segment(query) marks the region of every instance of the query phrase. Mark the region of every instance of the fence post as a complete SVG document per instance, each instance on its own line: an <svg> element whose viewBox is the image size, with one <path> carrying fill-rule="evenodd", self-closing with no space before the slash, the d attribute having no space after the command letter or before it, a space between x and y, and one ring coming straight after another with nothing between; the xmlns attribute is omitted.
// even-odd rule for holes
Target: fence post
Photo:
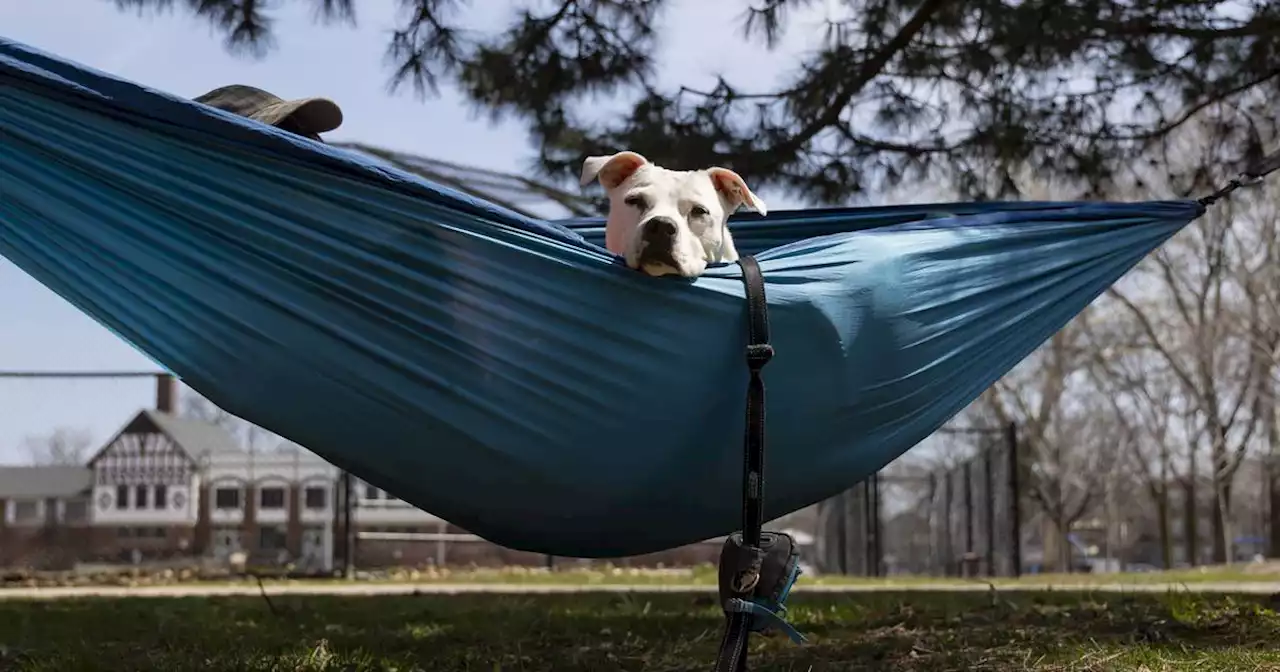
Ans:
<svg viewBox="0 0 1280 672"><path fill-rule="evenodd" d="M878 474L873 479L873 520L874 530L872 551L873 555L873 577L879 577L884 574L883 559L883 548L881 535L883 531L882 520L881 497L880 480Z"/></svg>
<svg viewBox="0 0 1280 672"><path fill-rule="evenodd" d="M953 480L951 470L945 470L943 476L944 532L944 545L942 554L943 572L944 576L950 576L954 562L953 513Z"/></svg>
<svg viewBox="0 0 1280 672"><path fill-rule="evenodd" d="M939 556L937 525L937 481L936 472L929 472L928 477L928 503L927 510L928 532L928 560L926 568L929 574L936 574L936 560Z"/></svg>
<svg viewBox="0 0 1280 672"><path fill-rule="evenodd" d="M341 474L341 484L343 504L343 527L344 541L343 545L344 551L343 555L344 577L348 580L353 580L355 576L355 554L356 532L354 528L353 517L354 501L352 479L350 472L343 470Z"/></svg>
<svg viewBox="0 0 1280 672"><path fill-rule="evenodd" d="M962 575L968 576L971 569L969 563L974 551L974 521L972 479L972 459L967 459L964 464L963 473L964 484L965 534L965 552L961 560L963 566Z"/></svg>
<svg viewBox="0 0 1280 672"><path fill-rule="evenodd" d="M840 575L849 575L848 558L848 531L849 517L848 512L850 493L848 489L838 494L837 545L837 567Z"/></svg>
<svg viewBox="0 0 1280 672"><path fill-rule="evenodd" d="M988 443L983 452L984 462L984 486L986 506L985 513L986 545L985 553L986 559L986 574L990 577L998 576L995 560L995 485L993 481L994 470L993 459L994 448Z"/></svg>
<svg viewBox="0 0 1280 672"><path fill-rule="evenodd" d="M1016 422L1009 422L1006 433L1009 469L1009 479L1010 497L1012 556L1012 573L1013 577L1020 577L1022 570L1021 531L1020 504L1019 448Z"/></svg>

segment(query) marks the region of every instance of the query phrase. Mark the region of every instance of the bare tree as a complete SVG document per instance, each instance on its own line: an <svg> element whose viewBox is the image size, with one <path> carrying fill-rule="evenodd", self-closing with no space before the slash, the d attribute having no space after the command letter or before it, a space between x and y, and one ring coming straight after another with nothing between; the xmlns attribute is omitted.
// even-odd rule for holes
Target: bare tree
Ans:
<svg viewBox="0 0 1280 672"><path fill-rule="evenodd" d="M1238 216L1230 231L1233 243L1233 256L1240 261L1233 267L1244 294L1236 321L1250 326L1248 336L1256 353L1254 382L1257 386L1255 404L1267 472L1267 506L1270 518L1269 554L1273 557L1280 556L1280 425L1277 421L1277 386L1280 382L1280 190L1274 183L1265 183L1252 192L1237 197L1236 210Z"/></svg>
<svg viewBox="0 0 1280 672"><path fill-rule="evenodd" d="M1179 385L1160 356L1147 347L1136 321L1126 312L1106 310L1105 301L1101 307L1082 317L1080 324L1087 339L1089 354L1089 373L1099 395L1110 407L1125 436L1124 467L1138 478L1154 506L1162 563L1165 568L1173 568L1172 525L1170 487L1179 483L1189 495L1188 502L1195 502L1195 484L1178 470L1174 459L1198 442L1197 436L1188 441L1179 431L1191 411L1181 398ZM1192 515L1183 516L1187 555L1192 560L1197 557L1197 518L1193 508Z"/></svg>
<svg viewBox="0 0 1280 672"><path fill-rule="evenodd" d="M63 466L82 465L88 460L94 437L89 430L81 428L59 427L47 435L29 436L22 441L22 447L31 464L41 466Z"/></svg>
<svg viewBox="0 0 1280 672"><path fill-rule="evenodd" d="M1074 321L1058 332L1042 347L984 394L983 401L1001 426L1015 421L1019 427L1020 462L1024 465L1024 482L1031 498L1054 528L1045 534L1045 561L1061 571L1071 569L1068 536L1073 525L1089 511L1103 491L1104 476L1112 467L1122 433L1115 424L1101 421L1108 411L1089 398L1084 382L1085 354L1082 329Z"/></svg>
<svg viewBox="0 0 1280 672"><path fill-rule="evenodd" d="M1250 287L1258 283L1240 275L1241 257L1237 219L1241 212L1241 199L1235 198L1218 204L1151 255L1107 295L1135 320L1142 344L1160 360L1178 384L1178 394L1192 410L1187 437L1197 436L1207 449L1212 501L1212 560L1221 563L1230 559L1230 507L1233 478L1253 441L1259 418L1259 376L1262 353L1257 346L1259 312L1249 298ZM1207 109L1202 117L1171 138L1162 158L1188 165L1214 166L1237 154L1236 138L1223 129L1248 125L1250 120L1228 105ZM1179 184L1150 170L1134 170L1135 182L1118 182L1117 194L1153 188L1183 193L1207 190L1222 178L1203 168ZM1189 446L1184 480L1188 507L1194 507L1199 470L1195 446ZM1188 521L1194 525L1193 509L1188 509Z"/></svg>

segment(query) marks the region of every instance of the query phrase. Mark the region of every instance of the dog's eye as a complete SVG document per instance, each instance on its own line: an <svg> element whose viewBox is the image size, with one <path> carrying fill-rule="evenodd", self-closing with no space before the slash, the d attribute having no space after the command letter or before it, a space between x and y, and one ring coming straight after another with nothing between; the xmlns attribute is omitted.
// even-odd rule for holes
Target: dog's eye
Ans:
<svg viewBox="0 0 1280 672"><path fill-rule="evenodd" d="M706 216L710 214L708 209L702 206L698 205L694 205L690 211L690 215L694 217L701 217Z"/></svg>
<svg viewBox="0 0 1280 672"><path fill-rule="evenodd" d="M634 194L626 197L624 201L625 204L632 207L643 210L647 208L647 201L644 196L638 194Z"/></svg>

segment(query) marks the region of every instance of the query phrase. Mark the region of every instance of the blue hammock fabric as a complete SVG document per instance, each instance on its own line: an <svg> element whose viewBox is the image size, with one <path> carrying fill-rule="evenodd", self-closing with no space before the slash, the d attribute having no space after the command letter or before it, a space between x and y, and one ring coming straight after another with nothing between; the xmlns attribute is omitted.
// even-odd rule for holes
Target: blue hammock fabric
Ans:
<svg viewBox="0 0 1280 672"><path fill-rule="evenodd" d="M9 41L0 41L0 254L227 410L281 434L407 501L507 547L567 556L607 557L650 552L729 533L739 527L745 387L745 310L738 266L720 264L695 281L647 278L600 247L601 221L549 222L531 219L338 148L329 147L98 72ZM740 248L758 255L767 283L775 358L764 373L769 393L766 517L772 518L828 497L867 477L936 430L1148 253L1204 211L1195 201L1136 203L991 203L815 210L737 217L731 226Z"/></svg>

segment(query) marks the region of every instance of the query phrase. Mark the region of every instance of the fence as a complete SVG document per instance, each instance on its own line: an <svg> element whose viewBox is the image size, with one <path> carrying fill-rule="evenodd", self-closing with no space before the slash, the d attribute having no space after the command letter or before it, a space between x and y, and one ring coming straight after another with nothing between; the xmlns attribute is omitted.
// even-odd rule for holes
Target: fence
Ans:
<svg viewBox="0 0 1280 672"><path fill-rule="evenodd" d="M1022 568L1020 535L1021 519L1015 428L943 428L938 434L945 436L964 435L970 456L952 466L922 473L905 468L886 469L850 489L817 505L812 522L814 545L810 557L821 573L877 577L890 575L1017 576Z"/></svg>
<svg viewBox="0 0 1280 672"><path fill-rule="evenodd" d="M881 539L881 476L877 474L859 484L817 505L814 527L814 559L820 572L850 575L881 576L884 572Z"/></svg>
<svg viewBox="0 0 1280 672"><path fill-rule="evenodd" d="M1003 429L974 429L966 431L979 437L977 453L957 464L929 475L927 510L930 544L928 574L953 576L1018 576L1022 569L1018 455L1016 428L1011 426Z"/></svg>

